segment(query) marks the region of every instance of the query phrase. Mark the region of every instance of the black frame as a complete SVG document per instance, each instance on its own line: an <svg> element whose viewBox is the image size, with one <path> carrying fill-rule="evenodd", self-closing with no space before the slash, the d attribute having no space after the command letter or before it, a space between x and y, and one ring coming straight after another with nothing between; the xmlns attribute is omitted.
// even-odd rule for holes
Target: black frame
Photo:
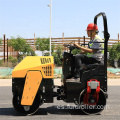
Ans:
<svg viewBox="0 0 120 120"><path fill-rule="evenodd" d="M94 24L98 25L97 24L97 21L98 17L102 16L103 17L104 29L104 40L105 38L104 43L104 67L105 79L107 82L107 55L108 47L107 49L108 42L110 35L108 32L107 19L106 14L104 12L100 12L102 13L97 14L94 19Z"/></svg>

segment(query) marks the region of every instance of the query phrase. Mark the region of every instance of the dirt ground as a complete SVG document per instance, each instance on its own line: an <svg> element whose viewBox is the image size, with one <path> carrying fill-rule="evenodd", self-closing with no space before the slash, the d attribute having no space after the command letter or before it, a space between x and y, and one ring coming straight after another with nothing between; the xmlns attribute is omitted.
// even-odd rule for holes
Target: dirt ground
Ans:
<svg viewBox="0 0 120 120"><path fill-rule="evenodd" d="M107 73L107 77L110 78L114 78L112 79L116 78L120 78L120 74L118 74L118 75L113 73L109 71Z"/></svg>

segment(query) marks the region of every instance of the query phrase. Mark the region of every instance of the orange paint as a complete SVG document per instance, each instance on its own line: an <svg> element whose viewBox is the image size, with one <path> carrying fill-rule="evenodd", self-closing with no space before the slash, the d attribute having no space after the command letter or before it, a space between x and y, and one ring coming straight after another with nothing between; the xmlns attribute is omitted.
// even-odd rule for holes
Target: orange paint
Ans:
<svg viewBox="0 0 120 120"><path fill-rule="evenodd" d="M40 71L28 71L27 74L24 87L22 98L21 103L21 105L27 105L31 106L32 105L36 95L39 87L41 83L42 79L42 75Z"/></svg>

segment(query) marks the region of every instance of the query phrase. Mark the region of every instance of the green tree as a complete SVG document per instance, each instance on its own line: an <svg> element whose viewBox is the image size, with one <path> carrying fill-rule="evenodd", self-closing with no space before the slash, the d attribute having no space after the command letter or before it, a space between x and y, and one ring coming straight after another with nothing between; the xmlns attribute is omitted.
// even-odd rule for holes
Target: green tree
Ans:
<svg viewBox="0 0 120 120"><path fill-rule="evenodd" d="M31 48L29 44L27 44L26 40L22 39L24 38L18 37L15 39L14 37L10 37L12 38L8 41L8 46L12 46L14 50L15 51L19 51L20 53L20 55L18 55L18 60L20 56L23 55L27 54L28 55L35 55L35 53L32 48Z"/></svg>
<svg viewBox="0 0 120 120"><path fill-rule="evenodd" d="M45 49L46 50L49 51L50 45L49 38L44 38L40 39L42 38L37 38L35 45L36 45L36 49L42 51L42 57L44 54Z"/></svg>
<svg viewBox="0 0 120 120"><path fill-rule="evenodd" d="M35 56L35 52L34 51L30 46L29 44L25 44L23 50L22 49L23 55L27 54L27 56Z"/></svg>
<svg viewBox="0 0 120 120"><path fill-rule="evenodd" d="M13 47L14 51L18 51L22 52L23 51L26 44L26 42L23 38L19 37L18 37L15 39L14 37L10 37L12 38L8 41L8 45Z"/></svg>
<svg viewBox="0 0 120 120"><path fill-rule="evenodd" d="M4 39L0 38L0 45L2 45L2 40Z"/></svg>
<svg viewBox="0 0 120 120"><path fill-rule="evenodd" d="M55 44L53 42L51 45L51 54L53 54L55 49ZM48 52L44 53L44 56L49 56L50 54L49 50Z"/></svg>
<svg viewBox="0 0 120 120"><path fill-rule="evenodd" d="M56 51L52 53L52 55L54 58L54 62L57 66L61 66L62 65L62 61L60 60L62 57L62 46L58 45L57 48L57 50Z"/></svg>
<svg viewBox="0 0 120 120"><path fill-rule="evenodd" d="M62 46L58 45L57 47L56 54L57 52L59 59L61 57L62 51Z"/></svg>
<svg viewBox="0 0 120 120"><path fill-rule="evenodd" d="M52 43L51 48L51 52L54 53L55 47L55 43Z"/></svg>

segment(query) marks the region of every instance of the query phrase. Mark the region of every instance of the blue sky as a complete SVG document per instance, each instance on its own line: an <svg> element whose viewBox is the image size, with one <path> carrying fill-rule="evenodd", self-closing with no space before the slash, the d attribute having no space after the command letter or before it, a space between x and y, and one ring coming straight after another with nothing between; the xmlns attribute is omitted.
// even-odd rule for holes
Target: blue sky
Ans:
<svg viewBox="0 0 120 120"><path fill-rule="evenodd" d="M84 36L88 37L85 30L88 24L93 22L94 18L94 16L100 12L105 12L107 16L108 24L108 29L111 36L110 38L113 39L117 39L118 37L118 33L120 33L120 0L52 0L52 37L62 37L62 33L64 32L65 37L80 37ZM3 38L3 34L6 34L6 37L9 38L12 36L17 37L18 35L24 38L33 38L35 32L37 38L38 37L49 37L50 23L50 8L46 5L50 4L50 0L0 0L0 17L1 15L0 22L0 38ZM98 20L98 22L99 34L103 37L102 33L103 29L103 23L102 18L101 16Z"/></svg>

